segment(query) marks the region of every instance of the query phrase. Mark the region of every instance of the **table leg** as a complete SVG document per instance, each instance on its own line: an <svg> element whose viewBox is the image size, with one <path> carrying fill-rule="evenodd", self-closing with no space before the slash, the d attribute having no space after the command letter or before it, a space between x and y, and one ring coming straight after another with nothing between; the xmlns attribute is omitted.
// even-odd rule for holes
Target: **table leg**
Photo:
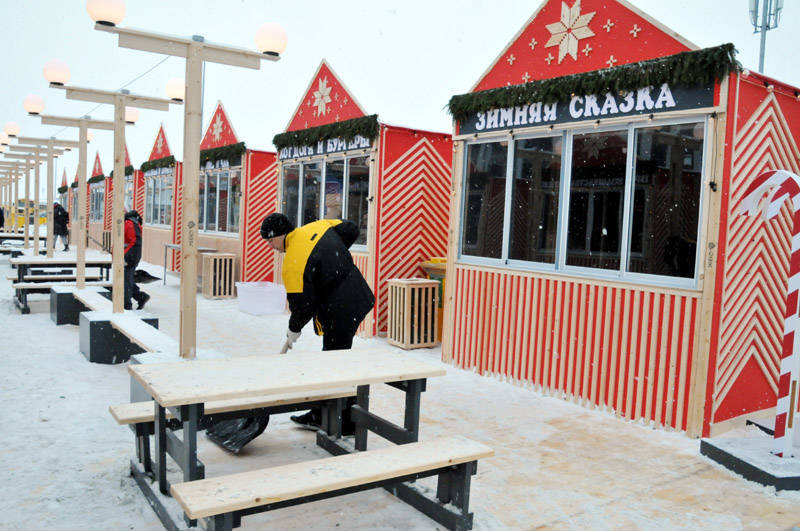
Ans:
<svg viewBox="0 0 800 531"><path fill-rule="evenodd" d="M421 379L413 380L407 382L405 401L405 410L404 427L409 433L412 440L409 442L417 442L419 438L419 426L420 416L421 394L426 380Z"/></svg>
<svg viewBox="0 0 800 531"><path fill-rule="evenodd" d="M355 449L358 451L366 451L367 447L367 438L368 430L366 424L357 424L355 430ZM361 385L357 387L357 405L365 411L369 411L369 385Z"/></svg>
<svg viewBox="0 0 800 531"><path fill-rule="evenodd" d="M155 412L154 433L154 441L156 465L156 478L159 483L159 489L162 494L168 495L169 491L169 487L167 483L166 472L167 467L166 458L167 450L166 435L166 411L159 403L154 401Z"/></svg>

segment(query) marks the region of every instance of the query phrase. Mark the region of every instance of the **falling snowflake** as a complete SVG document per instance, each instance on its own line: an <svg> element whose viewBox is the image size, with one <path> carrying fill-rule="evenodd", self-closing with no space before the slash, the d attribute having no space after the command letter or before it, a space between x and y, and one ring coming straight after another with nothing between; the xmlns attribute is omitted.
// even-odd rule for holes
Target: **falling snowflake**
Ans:
<svg viewBox="0 0 800 531"><path fill-rule="evenodd" d="M567 54L571 55L573 59L577 60L578 46L580 39L589 38L596 34L587 26L597 12L593 12L582 15L580 13L580 0L576 0L572 7L568 7L566 3L562 1L561 14L561 21L549 24L545 27L551 32L551 37L545 45L545 47L559 46L558 63L560 64Z"/></svg>

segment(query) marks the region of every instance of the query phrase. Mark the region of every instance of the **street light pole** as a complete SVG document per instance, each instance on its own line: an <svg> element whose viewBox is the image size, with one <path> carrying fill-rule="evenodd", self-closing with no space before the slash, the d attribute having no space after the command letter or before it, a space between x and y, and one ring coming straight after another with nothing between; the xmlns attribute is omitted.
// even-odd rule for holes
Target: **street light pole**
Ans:
<svg viewBox="0 0 800 531"><path fill-rule="evenodd" d="M87 179L86 174L88 135L88 129L114 130L114 122L95 120L88 116L79 118L45 115L40 115L42 125L51 125L78 128L79 132L78 148L79 152L78 174L78 199L76 203L76 212L73 216L73 223L77 223L76 272L76 284L78 289L83 289L85 285L85 259L87 223L86 214Z"/></svg>
<svg viewBox="0 0 800 531"><path fill-rule="evenodd" d="M52 259L54 244L53 210L54 164L56 152L55 148L74 148L79 147L79 143L75 141L59 140L54 137L47 138L17 137L18 144L29 144L47 150L47 217L46 256Z"/></svg>
<svg viewBox="0 0 800 531"><path fill-rule="evenodd" d="M124 198L125 142L126 106L165 111L169 109L169 104L175 102L167 99L131 94L127 91L111 91L51 84L51 87L65 90L67 99L86 101L114 105L114 167L112 184L113 188L112 227L112 260L113 278L112 299L113 313L122 313L124 309L124 212Z"/></svg>
<svg viewBox="0 0 800 531"><path fill-rule="evenodd" d="M196 356L197 251L198 245L199 151L202 132L202 117L203 63L210 62L260 70L261 60L278 61L286 45L286 36L282 29L272 26L265 28L276 35L260 34L266 47L260 53L250 50L206 42L201 36L195 36L189 39L120 27L111 21L96 21L95 30L118 34L118 46L161 54L186 58L184 125L183 177L181 189L182 201L181 242L180 323L180 357L193 360Z"/></svg>

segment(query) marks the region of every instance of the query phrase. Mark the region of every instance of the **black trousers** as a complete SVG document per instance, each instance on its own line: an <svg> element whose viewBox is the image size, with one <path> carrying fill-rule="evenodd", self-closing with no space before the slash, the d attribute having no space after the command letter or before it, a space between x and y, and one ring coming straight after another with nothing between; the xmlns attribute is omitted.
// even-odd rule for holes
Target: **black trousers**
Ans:
<svg viewBox="0 0 800 531"><path fill-rule="evenodd" d="M136 267L135 265L130 265L126 264L124 268L124 309L128 310L132 309L131 298L139 300L141 293L137 285L134 280L134 275Z"/></svg>
<svg viewBox="0 0 800 531"><path fill-rule="evenodd" d="M338 350L348 350L352 348L354 333L352 334L337 335L327 334L323 334L323 351ZM350 416L350 407L356 403L355 397L349 397L346 402L342 417L344 435L352 435L355 427ZM313 408L311 411L313 417L318 424L321 423L321 408Z"/></svg>
<svg viewBox="0 0 800 531"><path fill-rule="evenodd" d="M352 345L354 334L338 335L325 334L323 337L323 351L334 350L348 350L352 348Z"/></svg>

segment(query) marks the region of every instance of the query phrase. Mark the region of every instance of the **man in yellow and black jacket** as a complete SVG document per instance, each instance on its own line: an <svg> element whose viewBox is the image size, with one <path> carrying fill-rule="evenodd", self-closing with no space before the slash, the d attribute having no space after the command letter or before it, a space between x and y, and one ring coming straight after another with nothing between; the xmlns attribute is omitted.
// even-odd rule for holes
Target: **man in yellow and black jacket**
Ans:
<svg viewBox="0 0 800 531"><path fill-rule="evenodd" d="M323 350L350 349L358 326L374 305L374 296L366 281L353 262L349 249L359 235L358 227L350 221L324 219L296 228L284 214L275 213L265 217L261 227L261 235L276 252L285 252L282 269L282 276L291 313L287 334L287 344L289 348L300 336L302 328L313 318L315 332L323 337ZM315 430L319 425L319 412L311 410L308 414L291 418L296 422Z"/></svg>

